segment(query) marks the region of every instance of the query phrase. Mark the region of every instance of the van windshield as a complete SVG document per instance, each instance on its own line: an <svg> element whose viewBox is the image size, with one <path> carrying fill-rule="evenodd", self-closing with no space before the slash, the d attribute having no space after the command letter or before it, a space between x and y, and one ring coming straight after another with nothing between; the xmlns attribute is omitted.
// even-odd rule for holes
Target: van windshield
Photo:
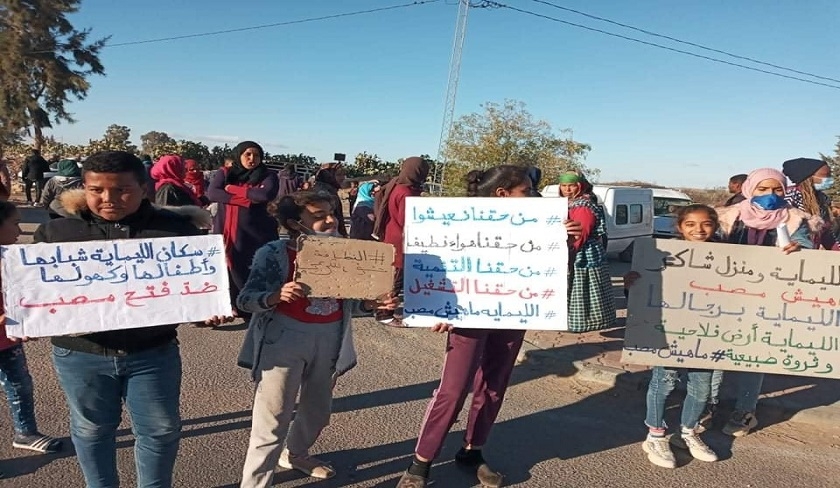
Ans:
<svg viewBox="0 0 840 488"><path fill-rule="evenodd" d="M676 207L689 205L692 203L690 200L673 198L668 198L654 197L654 215L657 216L671 215L676 211Z"/></svg>

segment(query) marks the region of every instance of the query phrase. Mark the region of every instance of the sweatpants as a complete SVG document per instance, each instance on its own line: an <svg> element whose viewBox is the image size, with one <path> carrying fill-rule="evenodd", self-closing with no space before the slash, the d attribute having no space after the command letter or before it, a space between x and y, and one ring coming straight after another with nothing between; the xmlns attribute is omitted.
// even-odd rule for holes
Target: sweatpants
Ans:
<svg viewBox="0 0 840 488"><path fill-rule="evenodd" d="M299 322L284 316L276 315L277 319L269 323L257 370L257 382L252 417L252 426L249 445L243 470L241 488L264 488L272 486L273 473L281 455L284 441L290 454L297 456L306 455L322 431L329 423L332 401L332 379L341 344L342 323L322 324L311 324ZM292 424L298 392L297 413Z"/></svg>
<svg viewBox="0 0 840 488"><path fill-rule="evenodd" d="M465 445L480 447L484 446L500 410L513 368L524 338L525 330L456 329L448 334L446 353L440 382L427 409L421 428L415 452L421 458L432 460L439 455L444 439L460 413L470 388L473 394L464 440Z"/></svg>

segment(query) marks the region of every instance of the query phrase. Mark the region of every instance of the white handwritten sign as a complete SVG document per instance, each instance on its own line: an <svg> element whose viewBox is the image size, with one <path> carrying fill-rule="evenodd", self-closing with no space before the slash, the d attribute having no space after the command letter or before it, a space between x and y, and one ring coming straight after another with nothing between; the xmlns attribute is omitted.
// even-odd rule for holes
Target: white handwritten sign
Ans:
<svg viewBox="0 0 840 488"><path fill-rule="evenodd" d="M296 280L308 288L309 296L348 299L375 299L391 292L393 288L394 272L394 246L386 243L331 237L320 237L300 236L298 243L298 250L296 262Z"/></svg>
<svg viewBox="0 0 840 488"><path fill-rule="evenodd" d="M115 330L203 320L215 315L232 315L222 237L218 235L203 236L2 246L2 273L8 335L15 337L41 337Z"/></svg>
<svg viewBox="0 0 840 488"><path fill-rule="evenodd" d="M805 250L785 256L778 248L666 240L636 239L634 246L633 268L642 276L630 289L623 361L629 363L711 369L752 371L796 375L840 378L840 328L840 253Z"/></svg>
<svg viewBox="0 0 840 488"><path fill-rule="evenodd" d="M405 264L405 323L410 326L429 326L442 322L465 328L567 330L567 234L563 222L567 214L567 199L509 198L425 198L413 197L406 200L404 244Z"/></svg>

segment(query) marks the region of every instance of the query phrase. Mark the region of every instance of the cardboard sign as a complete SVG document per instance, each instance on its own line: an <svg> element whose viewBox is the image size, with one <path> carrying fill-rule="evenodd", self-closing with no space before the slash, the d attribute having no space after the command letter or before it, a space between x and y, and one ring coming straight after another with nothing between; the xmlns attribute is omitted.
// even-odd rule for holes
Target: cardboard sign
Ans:
<svg viewBox="0 0 840 488"><path fill-rule="evenodd" d="M405 323L410 326L430 326L440 323L449 323L462 328L567 330L567 235L564 222L568 212L566 198L427 198L411 197L406 200L404 245L405 255Z"/></svg>
<svg viewBox="0 0 840 488"><path fill-rule="evenodd" d="M393 288L395 251L392 245L384 243L343 238L302 236L298 242L298 251L296 261L296 281L306 285L310 297L373 300L391 292Z"/></svg>
<svg viewBox="0 0 840 488"><path fill-rule="evenodd" d="M629 363L678 367L748 371L834 378L840 378L840 253L809 250L784 255L779 248L709 243L695 243L673 240L636 239L634 246L633 269L642 276L630 289L623 361Z"/></svg>
<svg viewBox="0 0 840 488"><path fill-rule="evenodd" d="M41 337L107 331L204 320L214 315L232 316L223 240L220 235L2 246L3 291L6 309L6 332L11 337Z"/></svg>

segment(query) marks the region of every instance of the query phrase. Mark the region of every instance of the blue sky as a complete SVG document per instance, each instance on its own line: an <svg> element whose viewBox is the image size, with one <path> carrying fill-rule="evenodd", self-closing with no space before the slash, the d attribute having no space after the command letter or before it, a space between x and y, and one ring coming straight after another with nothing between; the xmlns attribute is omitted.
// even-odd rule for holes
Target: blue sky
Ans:
<svg viewBox="0 0 840 488"><path fill-rule="evenodd" d="M185 40L106 48L101 56L108 76L95 78L88 99L70 105L78 123L58 126L53 135L66 142L82 143L100 136L111 122L131 126L134 142L151 129L212 144L251 139L261 142L269 152L304 152L326 161L335 152L373 152L390 159L437 151L456 12L456 0L443 0L433 4L349 18ZM469 20L455 117L480 110L482 102L513 99L525 102L531 113L558 128L572 128L576 139L593 145L587 164L601 170L601 181L636 178L676 186L714 186L724 184L730 175L765 166L779 167L785 159L832 151L839 131L840 90L806 84L725 66L632 43L503 9L472 9ZM840 5L836 0L782 1L748 0L632 0L550 0L561 5L672 36L824 76L840 78L840 55L835 34ZM230 1L85 0L72 22L116 43L265 24L399 4L407 0L256 0ZM536 4L530 0L502 0L509 5L636 37L641 35Z"/></svg>

